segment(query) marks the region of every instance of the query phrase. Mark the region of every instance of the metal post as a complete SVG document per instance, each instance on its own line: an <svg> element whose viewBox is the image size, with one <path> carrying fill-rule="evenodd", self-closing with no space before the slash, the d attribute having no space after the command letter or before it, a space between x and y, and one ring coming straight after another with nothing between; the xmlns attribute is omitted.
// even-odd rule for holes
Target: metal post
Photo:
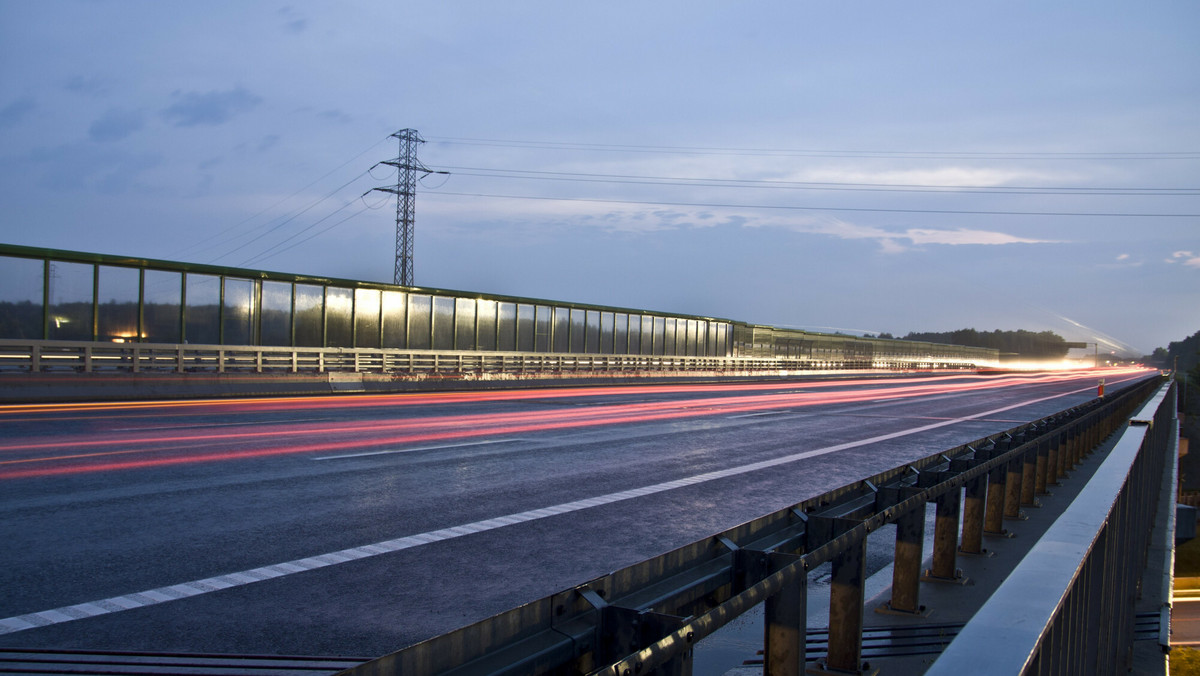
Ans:
<svg viewBox="0 0 1200 676"><path fill-rule="evenodd" d="M924 530L926 509L924 503L921 508L913 510L899 517L896 521L896 537L893 570L892 600L881 610L899 613L916 614L923 612L924 607L919 605L919 587L923 554Z"/></svg>
<svg viewBox="0 0 1200 676"><path fill-rule="evenodd" d="M958 542L959 518L961 503L961 489L955 489L939 496L936 500L936 510L934 534L934 547L932 565L925 578L933 580L956 580L961 576L956 568L956 555Z"/></svg>
<svg viewBox="0 0 1200 676"><path fill-rule="evenodd" d="M1035 496L1037 469L1037 451L1035 447L1022 454L1021 462L1022 466L1022 472L1020 502L1022 506L1039 506Z"/></svg>
<svg viewBox="0 0 1200 676"><path fill-rule="evenodd" d="M967 483L965 494L960 552L967 554L980 555L987 552L982 545L984 529L986 499L988 494L988 477L981 476Z"/></svg>
<svg viewBox="0 0 1200 676"><path fill-rule="evenodd" d="M833 560L830 592L829 637L827 661L825 665L828 669L856 673L860 670L861 659L865 572L865 557L866 539L862 538Z"/></svg>
<svg viewBox="0 0 1200 676"><path fill-rule="evenodd" d="M984 529L988 535L1008 535L1008 531L1003 526L1005 507L1006 483L1007 471L1006 467L1001 466L990 471L987 476L987 485L986 507Z"/></svg>
<svg viewBox="0 0 1200 676"><path fill-rule="evenodd" d="M1020 509L1020 500L1022 492L1023 464L1022 458L1015 458L1007 463L1005 496L1004 505L1004 517L1008 519L1018 519L1023 518Z"/></svg>
<svg viewBox="0 0 1200 676"><path fill-rule="evenodd" d="M768 598L765 603L764 656L764 676L799 676L804 673L805 664L807 576L801 572L792 583L787 585L777 594Z"/></svg>

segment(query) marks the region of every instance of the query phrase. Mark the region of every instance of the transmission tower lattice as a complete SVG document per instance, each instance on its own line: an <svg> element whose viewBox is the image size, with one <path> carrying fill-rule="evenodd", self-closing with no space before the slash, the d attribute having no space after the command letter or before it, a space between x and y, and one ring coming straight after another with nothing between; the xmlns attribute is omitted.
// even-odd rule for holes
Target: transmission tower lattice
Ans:
<svg viewBox="0 0 1200 676"><path fill-rule="evenodd" d="M397 168L397 184L393 186L373 189L397 195L396 212L396 239L394 277L395 285L413 286L413 248L415 229L415 216L416 180L430 174L445 174L449 172L431 170L420 162L417 157L417 148L424 140L415 129L404 129L389 136L399 139L399 151L397 159L379 163Z"/></svg>

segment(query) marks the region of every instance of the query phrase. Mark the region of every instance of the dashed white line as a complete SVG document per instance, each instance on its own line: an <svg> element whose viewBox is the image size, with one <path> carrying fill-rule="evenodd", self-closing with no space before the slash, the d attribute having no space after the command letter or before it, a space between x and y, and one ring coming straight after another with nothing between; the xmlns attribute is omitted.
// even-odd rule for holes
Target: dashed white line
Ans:
<svg viewBox="0 0 1200 676"><path fill-rule="evenodd" d="M927 424L922 426L740 466L646 486L470 523L258 568L90 602L0 619L0 635L181 599L204 594L220 589L234 587L342 563L349 560L374 556L505 527L511 525L591 508L599 504L608 504L659 493L682 487L745 474L827 454L911 435L967 421L975 420L1013 409L1093 389L1089 388L1035 399L964 417Z"/></svg>

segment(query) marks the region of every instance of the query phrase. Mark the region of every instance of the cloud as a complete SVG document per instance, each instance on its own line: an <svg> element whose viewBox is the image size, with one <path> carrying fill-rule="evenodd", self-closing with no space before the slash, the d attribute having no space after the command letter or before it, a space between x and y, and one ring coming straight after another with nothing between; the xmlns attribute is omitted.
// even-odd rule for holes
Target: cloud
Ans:
<svg viewBox="0 0 1200 676"><path fill-rule="evenodd" d="M105 142L121 140L144 127L144 121L142 113L135 111L128 111L112 108L107 111L94 121L89 128L88 134L91 140L97 142Z"/></svg>
<svg viewBox="0 0 1200 676"><path fill-rule="evenodd" d="M917 245L923 244L962 245L991 245L1059 243L1055 240L1043 240L1024 238L998 232L966 229L946 230L920 229L907 229L900 237L908 239Z"/></svg>
<svg viewBox="0 0 1200 676"><path fill-rule="evenodd" d="M1190 251L1181 250L1173 253L1170 258L1165 259L1165 262L1169 264L1182 263L1184 266L1200 268L1200 255Z"/></svg>
<svg viewBox="0 0 1200 676"><path fill-rule="evenodd" d="M1060 243L1056 240L1031 239L1000 232L961 228L951 229L912 228L894 231L874 226L865 226L837 219L790 223L788 227L795 231L826 235L842 239L876 240L885 253L900 253L912 246L932 245L961 246L973 245L984 246Z"/></svg>
<svg viewBox="0 0 1200 676"><path fill-rule="evenodd" d="M1127 260L1130 258L1130 254L1124 253L1117 256L1115 260L1119 262Z"/></svg>
<svg viewBox="0 0 1200 676"><path fill-rule="evenodd" d="M164 119L178 127L184 127L206 125L214 126L226 123L236 114L251 110L261 102L261 98L240 87L226 91L194 92L182 93L177 92L173 95L179 99L161 112Z"/></svg>
<svg viewBox="0 0 1200 676"><path fill-rule="evenodd" d="M36 107L34 100L29 97L23 97L12 102L0 109L0 128L5 128L14 126L24 120Z"/></svg>

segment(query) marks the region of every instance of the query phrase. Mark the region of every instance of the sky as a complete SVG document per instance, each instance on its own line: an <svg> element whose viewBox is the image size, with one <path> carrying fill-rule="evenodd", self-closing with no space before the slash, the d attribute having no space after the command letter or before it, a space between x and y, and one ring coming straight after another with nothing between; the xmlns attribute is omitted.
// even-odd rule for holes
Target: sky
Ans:
<svg viewBox="0 0 1200 676"><path fill-rule="evenodd" d="M388 282L393 280L396 200L374 189L396 184L396 131L411 127L424 137L418 159L434 171L418 183L414 269L415 285L700 315L824 331L1044 330L1137 356L1200 331L1200 4L1191 1L1087 2L326 2L0 0L0 243Z"/></svg>

